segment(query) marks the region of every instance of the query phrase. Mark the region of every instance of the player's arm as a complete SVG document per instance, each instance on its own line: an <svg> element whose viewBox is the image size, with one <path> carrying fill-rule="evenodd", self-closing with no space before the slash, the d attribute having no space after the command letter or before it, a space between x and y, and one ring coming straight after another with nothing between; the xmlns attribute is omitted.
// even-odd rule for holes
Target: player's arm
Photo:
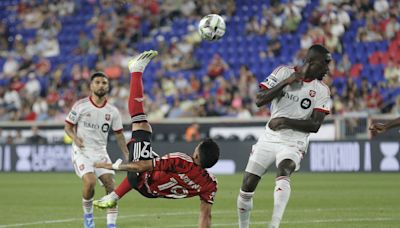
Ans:
<svg viewBox="0 0 400 228"><path fill-rule="evenodd" d="M200 200L200 207L199 224L199 228L210 228L211 226L211 212L212 204L206 202L202 200Z"/></svg>
<svg viewBox="0 0 400 228"><path fill-rule="evenodd" d="M127 148L125 137L123 133L123 131L119 131L114 133L117 141L117 145L118 144L120 148L123 153L125 160L128 161L129 155L128 146Z"/></svg>
<svg viewBox="0 0 400 228"><path fill-rule="evenodd" d="M78 147L82 148L84 147L83 142L83 140L79 137L77 136L76 131L76 126L72 124L67 122L64 127L65 132L73 141Z"/></svg>
<svg viewBox="0 0 400 228"><path fill-rule="evenodd" d="M257 107L260 107L270 103L274 98L282 96L282 91L285 86L289 84L288 83L286 80L283 80L283 81L277 84L276 86L269 89L268 88L262 89L259 90L256 95L256 103Z"/></svg>
<svg viewBox="0 0 400 228"><path fill-rule="evenodd" d="M280 76L282 75L278 75L280 73L278 68L276 73L277 75L271 74L268 78L267 82L261 83L261 84L264 88L259 90L256 95L256 103L257 107L260 107L270 103L274 98L281 97L282 95L283 89L284 87L293 83L297 81L301 81L302 78L304 78L304 70L307 69L308 65L302 66L302 70L294 72L288 77L282 80L283 81L279 81ZM276 85L274 83L278 82Z"/></svg>
<svg viewBox="0 0 400 228"><path fill-rule="evenodd" d="M133 162L126 163L122 164L122 160L119 160L113 164L111 163L96 163L95 166L97 168L103 168L113 170L127 171L134 172L139 172L152 171L153 169L153 160L144 160Z"/></svg>
<svg viewBox="0 0 400 228"><path fill-rule="evenodd" d="M270 121L268 126L274 131L284 129L292 129L308 133L314 133L318 132L319 129L323 122L326 115L326 113L316 110L314 110L310 119L305 120L291 119L292 118L281 117L275 118L271 120Z"/></svg>
<svg viewBox="0 0 400 228"><path fill-rule="evenodd" d="M385 123L373 123L369 128L370 131L375 134L378 133L382 133L389 129L393 128L398 127L400 126L400 116L399 118L392 120L384 124Z"/></svg>

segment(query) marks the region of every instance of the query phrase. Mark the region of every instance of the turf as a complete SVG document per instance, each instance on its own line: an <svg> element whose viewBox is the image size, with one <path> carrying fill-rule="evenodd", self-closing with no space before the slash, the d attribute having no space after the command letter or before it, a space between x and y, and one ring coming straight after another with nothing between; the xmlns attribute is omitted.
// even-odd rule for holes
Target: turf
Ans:
<svg viewBox="0 0 400 228"><path fill-rule="evenodd" d="M281 227L294 227L298 228L307 227L342 227L356 228L361 227L376 227L385 228L400 227L400 183L398 173L387 173L383 174L365 173L297 173L292 178L292 194ZM72 173L0 173L0 227L82 227L81 188L80 180ZM118 223L120 227L196 227L199 204L198 198L176 200L158 199L145 199L133 190L119 203L120 213ZM219 189L213 211L212 227L236 227L236 199L241 180L241 174L227 176L217 176L219 181ZM254 208L251 219L252 223L251 227L266 227L271 215L271 210L273 201L272 192L274 181L274 175L270 174L265 176L259 186L254 199ZM105 211L95 210L95 220L97 227L105 227ZM100 197L105 193L101 187L97 186L95 199ZM118 174L117 183L123 178L124 174Z"/></svg>

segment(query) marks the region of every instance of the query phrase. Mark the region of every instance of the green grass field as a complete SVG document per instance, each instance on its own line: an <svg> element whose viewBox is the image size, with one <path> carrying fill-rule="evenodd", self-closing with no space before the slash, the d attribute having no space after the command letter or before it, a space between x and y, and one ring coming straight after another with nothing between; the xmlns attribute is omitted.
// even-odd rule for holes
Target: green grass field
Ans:
<svg viewBox="0 0 400 228"><path fill-rule="evenodd" d="M400 227L400 185L398 173L379 174L331 173L297 173L292 178L292 194L281 227L294 227L298 228L307 227L342 227L375 227L384 228ZM0 227L82 227L81 188L80 180L72 173L0 173ZM118 222L119 227L150 227L154 228L175 227L197 227L197 219L199 204L198 198L176 200L158 199L148 199L141 197L137 192L131 191L119 204L120 212ZM236 199L241 180L241 174L230 176L217 176L219 181L219 189L213 211L212 227L236 227ZM270 174L264 177L254 198L254 208L252 214L252 227L266 227L270 218L273 200L272 191L274 184L274 176ZM97 227L105 227L105 211L95 210L95 220ZM95 199L101 197L104 193L103 189L97 186ZM121 173L117 177L117 183L125 176Z"/></svg>

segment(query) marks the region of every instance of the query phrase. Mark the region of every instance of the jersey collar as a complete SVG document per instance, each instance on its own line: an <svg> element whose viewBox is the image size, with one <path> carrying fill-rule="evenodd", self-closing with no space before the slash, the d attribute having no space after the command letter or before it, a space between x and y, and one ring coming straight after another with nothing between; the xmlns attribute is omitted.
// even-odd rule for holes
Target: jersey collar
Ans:
<svg viewBox="0 0 400 228"><path fill-rule="evenodd" d="M107 99L105 99L104 103L101 105L100 106L96 105L92 98L92 96L89 96L89 99L92 104L96 107L99 108L103 108L107 103Z"/></svg>

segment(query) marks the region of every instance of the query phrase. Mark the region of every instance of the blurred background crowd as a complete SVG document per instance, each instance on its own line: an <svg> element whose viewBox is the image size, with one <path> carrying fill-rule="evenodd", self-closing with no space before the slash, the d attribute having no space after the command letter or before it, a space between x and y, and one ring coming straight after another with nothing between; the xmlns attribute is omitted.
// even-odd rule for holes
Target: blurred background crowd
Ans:
<svg viewBox="0 0 400 228"><path fill-rule="evenodd" d="M255 116L269 116L269 107L257 108L254 101L259 82L265 79L273 69L281 64L300 65L307 49L314 43L324 44L334 55L330 75L323 80L330 87L333 101L333 114L343 115L354 112L371 114L386 113L400 114L400 1L391 0L319 0L235 0L140 0L122 1L100 0L5 0L0 2L0 121L63 121L74 102L89 95L88 79L93 71L103 71L109 75L111 87L109 102L117 106L126 122L130 120L127 108L129 90L127 60L142 50L157 49L160 55L145 71L144 82L146 98L145 109L150 119L217 116L224 117L251 118ZM211 13L221 14L226 21L227 29L225 36L217 42L203 42L197 32L197 24L201 17Z"/></svg>

